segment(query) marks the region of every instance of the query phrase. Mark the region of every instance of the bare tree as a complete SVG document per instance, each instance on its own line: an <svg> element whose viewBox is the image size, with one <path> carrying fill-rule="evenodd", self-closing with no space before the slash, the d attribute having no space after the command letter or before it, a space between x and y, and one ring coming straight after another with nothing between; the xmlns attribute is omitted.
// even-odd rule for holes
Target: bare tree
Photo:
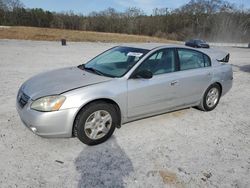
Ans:
<svg viewBox="0 0 250 188"><path fill-rule="evenodd" d="M23 3L19 0L2 0L3 4L5 5L8 10L13 10L19 8L23 8L24 7Z"/></svg>
<svg viewBox="0 0 250 188"><path fill-rule="evenodd" d="M51 12L40 9L28 9L24 7L20 0L0 0L0 25L20 25L42 27L48 27L81 30L135 34L154 36L172 39L175 40L185 40L189 38L194 37L217 41L242 41L249 40L250 36L250 10L247 10L242 7L239 8L234 5L223 0L191 0L185 5L171 11L167 8L155 8L151 15L146 15L144 11L135 7L131 7L123 12L118 12L113 8L109 8L103 11L93 12L86 16L76 14L72 11L60 13Z"/></svg>

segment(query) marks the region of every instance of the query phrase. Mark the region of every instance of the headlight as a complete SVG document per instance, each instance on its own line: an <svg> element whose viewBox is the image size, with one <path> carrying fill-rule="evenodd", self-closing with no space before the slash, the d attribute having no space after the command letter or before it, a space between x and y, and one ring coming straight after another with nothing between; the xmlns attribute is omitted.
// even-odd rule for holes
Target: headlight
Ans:
<svg viewBox="0 0 250 188"><path fill-rule="evenodd" d="M55 111L59 110L62 105L64 102L66 98L66 97L58 95L54 96L51 96L43 97L34 101L31 105L31 108L35 110L40 111L46 112Z"/></svg>

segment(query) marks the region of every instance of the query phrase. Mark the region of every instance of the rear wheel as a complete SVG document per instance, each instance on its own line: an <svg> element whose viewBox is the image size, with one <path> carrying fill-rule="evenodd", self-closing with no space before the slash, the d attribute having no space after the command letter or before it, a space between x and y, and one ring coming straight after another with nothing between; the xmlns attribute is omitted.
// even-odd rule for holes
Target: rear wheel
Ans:
<svg viewBox="0 0 250 188"><path fill-rule="evenodd" d="M215 83L216 84L211 85L206 91L204 95L200 105L199 108L204 111L210 111L214 109L215 107L216 109L216 107L219 102L221 94L221 89L219 85Z"/></svg>
<svg viewBox="0 0 250 188"><path fill-rule="evenodd" d="M74 131L75 135L79 138L79 140L88 145L94 145L99 144L107 140L113 133L117 124L119 123L119 119L116 111L113 105L103 102L93 102L88 105L82 109L79 113L76 118Z"/></svg>

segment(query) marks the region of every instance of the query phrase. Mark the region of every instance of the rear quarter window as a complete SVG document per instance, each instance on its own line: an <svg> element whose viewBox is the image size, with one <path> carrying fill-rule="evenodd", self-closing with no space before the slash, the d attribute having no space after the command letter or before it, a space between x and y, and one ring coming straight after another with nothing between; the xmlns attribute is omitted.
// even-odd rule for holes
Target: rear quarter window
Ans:
<svg viewBox="0 0 250 188"><path fill-rule="evenodd" d="M180 65L180 70L185 70L201 68L211 66L211 62L209 57L206 55L200 52L192 50L186 49L178 49L178 54Z"/></svg>
<svg viewBox="0 0 250 188"><path fill-rule="evenodd" d="M211 62L210 58L206 55L204 53L203 57L204 55L204 63L205 67L207 67L211 66Z"/></svg>

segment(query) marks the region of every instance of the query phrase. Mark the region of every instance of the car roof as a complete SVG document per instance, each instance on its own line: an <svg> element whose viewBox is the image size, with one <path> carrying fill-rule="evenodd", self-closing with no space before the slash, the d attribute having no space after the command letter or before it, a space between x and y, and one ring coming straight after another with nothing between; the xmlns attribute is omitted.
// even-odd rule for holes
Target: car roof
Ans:
<svg viewBox="0 0 250 188"><path fill-rule="evenodd" d="M214 49L208 48L210 49L200 48L194 48L187 46L186 46L182 44L175 44L157 43L138 43L134 44L128 44L120 45L120 46L136 48L144 49L148 50L152 51L150 50L165 48L181 48L190 49L192 50L201 52L207 55L211 58L216 59L223 57L224 57L229 53L219 50L221 49Z"/></svg>
<svg viewBox="0 0 250 188"><path fill-rule="evenodd" d="M194 50L198 50L199 51L198 49L195 49L191 47L186 46L182 44L174 44L158 43L139 43L135 44L123 44L119 46L121 46L134 48L138 48L143 49L150 50L150 51L154 49L167 48L185 48Z"/></svg>
<svg viewBox="0 0 250 188"><path fill-rule="evenodd" d="M186 47L183 45L174 44L158 43L137 43L135 44L123 44L119 46L122 46L127 47L138 48L142 49L151 50L158 48L160 48L164 47L169 48L174 47L172 48L179 47Z"/></svg>

